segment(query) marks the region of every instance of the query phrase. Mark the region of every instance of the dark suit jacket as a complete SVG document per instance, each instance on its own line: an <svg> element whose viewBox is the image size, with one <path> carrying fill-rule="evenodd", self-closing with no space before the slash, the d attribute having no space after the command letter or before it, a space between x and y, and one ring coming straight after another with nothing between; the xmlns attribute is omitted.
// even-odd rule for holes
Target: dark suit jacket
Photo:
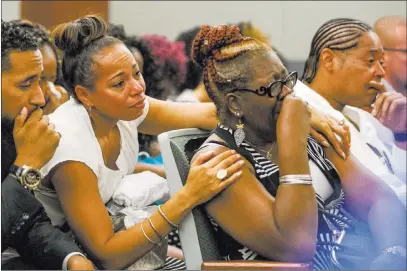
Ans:
<svg viewBox="0 0 407 271"><path fill-rule="evenodd" d="M36 268L43 269L61 269L64 258L71 252L81 252L81 250L71 238L60 230L52 225L41 204L29 191L24 188L14 176L8 175L2 183L1 188L2 193L1 198L1 235L2 251L9 247L15 248L23 259L33 264Z"/></svg>

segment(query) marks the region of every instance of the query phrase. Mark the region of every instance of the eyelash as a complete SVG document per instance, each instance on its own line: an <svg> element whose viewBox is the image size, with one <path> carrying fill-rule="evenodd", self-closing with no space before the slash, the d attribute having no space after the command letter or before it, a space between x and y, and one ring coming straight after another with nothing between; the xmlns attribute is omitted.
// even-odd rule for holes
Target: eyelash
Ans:
<svg viewBox="0 0 407 271"><path fill-rule="evenodd" d="M122 87L124 83L124 81L120 81L119 83L113 85L113 87L118 88Z"/></svg>
<svg viewBox="0 0 407 271"><path fill-rule="evenodd" d="M119 83L113 85L113 87L118 88L122 87L124 83L124 81L120 81ZM141 75L140 71L138 71L133 75L136 77L140 76Z"/></svg>

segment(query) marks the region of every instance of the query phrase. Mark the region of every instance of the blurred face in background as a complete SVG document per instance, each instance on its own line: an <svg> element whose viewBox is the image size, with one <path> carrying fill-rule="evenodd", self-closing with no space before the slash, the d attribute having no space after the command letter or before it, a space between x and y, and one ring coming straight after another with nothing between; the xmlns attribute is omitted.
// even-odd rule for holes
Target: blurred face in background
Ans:
<svg viewBox="0 0 407 271"><path fill-rule="evenodd" d="M407 51L406 24L396 26L396 35L392 36L392 40L387 41L383 41L383 46L385 51L384 66L386 73L385 79L391 84L393 88L400 92L404 92L404 96L407 91Z"/></svg>

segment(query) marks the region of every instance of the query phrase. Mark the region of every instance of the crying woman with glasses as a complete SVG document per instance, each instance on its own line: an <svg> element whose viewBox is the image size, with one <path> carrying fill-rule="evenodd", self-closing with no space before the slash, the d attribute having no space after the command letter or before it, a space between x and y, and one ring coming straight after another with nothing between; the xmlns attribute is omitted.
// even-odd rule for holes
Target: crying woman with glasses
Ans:
<svg viewBox="0 0 407 271"><path fill-rule="evenodd" d="M406 264L405 251L405 209L391 190L349 153L345 154L328 145L322 147L317 139L318 135L311 127L313 110L299 98L295 96L292 90L297 80L297 72L289 73L273 50L265 44L254 39L243 37L236 26L222 26L212 27L204 24L194 40L191 53L193 60L204 69L204 84L209 96L216 105L219 124L196 153L212 150L218 153L234 148L243 159L244 166L241 180L233 184L204 206L214 228L222 255L227 260L268 260L282 262L312 262L313 269L404 269Z"/></svg>

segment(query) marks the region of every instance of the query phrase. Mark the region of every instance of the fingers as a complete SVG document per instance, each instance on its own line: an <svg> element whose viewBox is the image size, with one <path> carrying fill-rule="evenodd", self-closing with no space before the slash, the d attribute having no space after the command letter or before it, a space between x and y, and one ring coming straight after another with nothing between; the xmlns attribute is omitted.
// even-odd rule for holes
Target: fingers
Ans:
<svg viewBox="0 0 407 271"><path fill-rule="evenodd" d="M23 107L20 113L16 116L14 124L14 128L13 133L17 132L24 124L27 118L28 112L27 108L25 107Z"/></svg>
<svg viewBox="0 0 407 271"><path fill-rule="evenodd" d="M244 166L245 164L244 160L240 160L227 167L226 170L228 175L227 176L233 175L234 174L241 170Z"/></svg>
<svg viewBox="0 0 407 271"><path fill-rule="evenodd" d="M386 95L382 104L378 118L383 122L386 116L387 117L388 115L388 111L392 102L397 99L400 98L401 94L397 93L393 93L390 95Z"/></svg>
<svg viewBox="0 0 407 271"><path fill-rule="evenodd" d="M381 113L383 104L386 98L390 95L394 95L394 92L386 92L379 94L374 104L374 108L372 111L372 115L377 118L379 118Z"/></svg>
<svg viewBox="0 0 407 271"><path fill-rule="evenodd" d="M344 123L343 128L345 131L345 135L343 139L343 144L345 147L345 151L347 156L350 156L351 149L350 151L351 145L351 138L350 129L348 125Z"/></svg>
<svg viewBox="0 0 407 271"><path fill-rule="evenodd" d="M402 106L406 107L407 103L407 97L401 96L392 102L389 108L388 113L388 120L390 120L389 117L394 116L395 113L396 115L396 110Z"/></svg>
<svg viewBox="0 0 407 271"><path fill-rule="evenodd" d="M192 162L191 166L199 166L203 164L213 157L216 154L212 151L207 151L209 152L201 153L200 153L193 163Z"/></svg>
<svg viewBox="0 0 407 271"><path fill-rule="evenodd" d="M342 139L342 144L341 146L339 139L338 142L339 146L340 146L342 151L346 152L346 156L350 156L350 135L349 126L345 124L339 125L340 122L337 121L333 119L328 119L328 122L333 132L340 136ZM335 138L337 138L336 135Z"/></svg>
<svg viewBox="0 0 407 271"><path fill-rule="evenodd" d="M323 133L335 150L343 159L346 159L346 156L343 150L342 149L340 142L334 133L331 126L332 122L331 123L328 119L328 124L330 125L323 126L323 128L319 131L322 133Z"/></svg>
<svg viewBox="0 0 407 271"><path fill-rule="evenodd" d="M325 147L329 147L330 145L327 140L322 134L318 133L315 129L311 128L310 133L310 134L317 142Z"/></svg>
<svg viewBox="0 0 407 271"><path fill-rule="evenodd" d="M241 155L239 154L234 154L225 159L215 166L214 169L215 170L217 171L221 169L225 169L229 167L238 161L241 160ZM245 163L242 160L243 164Z"/></svg>
<svg viewBox="0 0 407 271"><path fill-rule="evenodd" d="M221 191L225 189L234 183L241 178L243 174L242 171L238 171L226 179L220 182L217 188L217 192L219 193Z"/></svg>
<svg viewBox="0 0 407 271"><path fill-rule="evenodd" d="M216 155L216 156L205 163L204 166L208 168L215 168L215 167L226 159L235 154L236 154L236 151L234 150L228 150Z"/></svg>
<svg viewBox="0 0 407 271"><path fill-rule="evenodd" d="M42 109L38 108L35 110L34 110L26 121L27 125L29 123L34 123L40 121L41 117L42 119L43 113Z"/></svg>
<svg viewBox="0 0 407 271"><path fill-rule="evenodd" d="M63 102L67 101L69 98L69 94L65 88L59 85L55 85L56 90L61 93L62 96L61 99Z"/></svg>

